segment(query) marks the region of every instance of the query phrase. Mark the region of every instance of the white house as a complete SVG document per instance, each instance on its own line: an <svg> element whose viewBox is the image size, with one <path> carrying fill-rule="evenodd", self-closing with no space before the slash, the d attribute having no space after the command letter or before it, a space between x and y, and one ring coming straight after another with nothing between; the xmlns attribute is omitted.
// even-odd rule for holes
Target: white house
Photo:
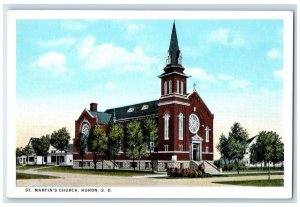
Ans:
<svg viewBox="0 0 300 207"><path fill-rule="evenodd" d="M247 166L251 166L252 164L250 162L250 158L251 154L250 149L252 145L256 143L258 135L255 136L247 140L247 147L244 154L244 159L243 157L242 163L246 165Z"/></svg>
<svg viewBox="0 0 300 207"><path fill-rule="evenodd" d="M260 163L255 164L255 165L251 164L250 159L251 153L250 149L253 144L256 144L258 136L258 135L255 136L247 140L247 147L245 151L244 157L242 161L242 163L246 165L247 166L257 166L257 165L259 166L262 164ZM280 163L276 163L275 166L279 167L284 165L283 164L282 162L278 162ZM267 164L268 163L263 163L263 166L266 166ZM272 161L271 163L270 161L270 165L273 165Z"/></svg>
<svg viewBox="0 0 300 207"><path fill-rule="evenodd" d="M28 156L28 159L26 156L22 155L22 156L17 158L17 164L26 165L24 164L31 165L43 165L41 164L48 165L53 165L68 166L72 166L73 164L73 144L68 144L67 149L66 151L60 151L55 148L51 145L50 145L47 156L37 156L34 152L33 154ZM38 138L31 138L28 144L28 145L32 147L31 142L35 139L40 139Z"/></svg>

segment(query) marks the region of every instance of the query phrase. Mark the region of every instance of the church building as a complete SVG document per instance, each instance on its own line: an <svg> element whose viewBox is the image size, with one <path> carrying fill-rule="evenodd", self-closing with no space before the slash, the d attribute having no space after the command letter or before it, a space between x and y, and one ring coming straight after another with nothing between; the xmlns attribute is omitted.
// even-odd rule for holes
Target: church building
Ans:
<svg viewBox="0 0 300 207"><path fill-rule="evenodd" d="M84 109L79 117L75 122L75 136L73 144L73 167L76 168L93 168L93 156L91 152L87 152L83 158L83 162L76 146L80 133L84 133L88 135L91 129L98 124L108 132L112 123L120 123L126 127L126 123L134 120L142 122L147 118L151 118L156 121L158 128L158 139L157 148L155 152L155 169L162 171L169 167L187 168L196 166L203 162L213 161L214 150L213 147L213 122L214 116L202 99L194 87L193 91L187 92L187 81L190 76L184 73L185 69L182 65L182 55L179 46L174 21L172 30L170 43L167 55L166 64L161 73L158 77L161 79L161 89L159 98L149 102L139 103L121 107L108 109L103 112L98 111L97 107L97 103L91 103L89 109ZM126 156L126 138L125 136L120 147L120 152L116 160L116 168L131 168L133 163L131 159ZM141 169L146 169L151 167L151 159L146 157L141 160ZM113 168L113 163L109 160L104 160L104 168ZM102 165L100 159L97 165L100 170Z"/></svg>

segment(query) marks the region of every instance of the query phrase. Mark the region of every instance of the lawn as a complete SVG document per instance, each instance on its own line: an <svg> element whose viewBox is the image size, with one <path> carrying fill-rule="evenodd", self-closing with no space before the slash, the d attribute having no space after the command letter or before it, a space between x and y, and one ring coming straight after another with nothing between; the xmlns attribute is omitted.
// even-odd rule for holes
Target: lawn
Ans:
<svg viewBox="0 0 300 207"><path fill-rule="evenodd" d="M267 180L252 180L234 181L222 181L214 182L212 183L223 184L235 185L244 186L248 186L265 187L283 187L284 185L284 180L282 179L273 179L269 180L265 179Z"/></svg>
<svg viewBox="0 0 300 207"><path fill-rule="evenodd" d="M20 170L26 170L39 168L43 167L47 167L48 166L36 165L24 165L22 166L17 166L17 168L15 169Z"/></svg>
<svg viewBox="0 0 300 207"><path fill-rule="evenodd" d="M114 176L141 176L146 175L153 174L152 172L148 171L135 171L135 172L132 170L118 170L120 169L114 170L96 170L82 169L84 170L78 169L73 169L72 167L58 166L52 166L54 167L42 168L44 169L39 169L39 171L58 172L62 173L66 173L85 174L101 175Z"/></svg>
<svg viewBox="0 0 300 207"><path fill-rule="evenodd" d="M222 174L216 174L212 176L215 177L234 177L249 176L249 175L254 176L268 175L268 172L240 172L240 174L237 174L237 171L236 173L228 174L226 172ZM284 175L284 172L270 172L271 177L273 175Z"/></svg>
<svg viewBox="0 0 300 207"><path fill-rule="evenodd" d="M41 175L31 174L21 173L16 173L16 178L17 180L24 179L49 179L60 178L58 177L53 176Z"/></svg>

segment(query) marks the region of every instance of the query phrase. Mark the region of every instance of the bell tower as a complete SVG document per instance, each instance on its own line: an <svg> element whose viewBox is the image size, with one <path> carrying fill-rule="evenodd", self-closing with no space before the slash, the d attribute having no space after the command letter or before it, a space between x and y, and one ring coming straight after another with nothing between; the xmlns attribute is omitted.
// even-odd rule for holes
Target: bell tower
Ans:
<svg viewBox="0 0 300 207"><path fill-rule="evenodd" d="M182 63L182 55L180 50L179 47L176 30L175 21L174 21L172 30L170 43L166 59L166 65L164 68L164 73L159 76L160 79L161 77L161 99L167 97L174 96L174 95L179 98L185 96L186 96L186 89L187 81L186 81L188 77L184 73L185 68L181 65Z"/></svg>
<svg viewBox="0 0 300 207"><path fill-rule="evenodd" d="M188 76L184 73L184 68L182 65L182 55L179 47L176 30L175 21L174 21L172 29L171 37L166 59L166 65L163 70L163 73L159 77L161 80L161 95L159 99L158 106L158 117L159 135L158 144L159 148L158 151L162 153L159 154L159 159L166 160L171 160L178 156L178 151L182 151L181 147L184 147L184 142L182 138L184 129L183 130L182 126L180 131L179 129L183 124L181 120L185 120L184 115L186 108L190 105L187 96L186 88Z"/></svg>

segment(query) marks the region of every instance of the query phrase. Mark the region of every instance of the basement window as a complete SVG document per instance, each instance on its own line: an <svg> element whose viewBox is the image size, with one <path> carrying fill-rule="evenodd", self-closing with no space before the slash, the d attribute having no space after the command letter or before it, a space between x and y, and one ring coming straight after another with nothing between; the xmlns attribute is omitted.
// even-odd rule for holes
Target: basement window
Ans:
<svg viewBox="0 0 300 207"><path fill-rule="evenodd" d="M132 108L129 108L127 112L129 113L134 111L134 110L133 106Z"/></svg>

